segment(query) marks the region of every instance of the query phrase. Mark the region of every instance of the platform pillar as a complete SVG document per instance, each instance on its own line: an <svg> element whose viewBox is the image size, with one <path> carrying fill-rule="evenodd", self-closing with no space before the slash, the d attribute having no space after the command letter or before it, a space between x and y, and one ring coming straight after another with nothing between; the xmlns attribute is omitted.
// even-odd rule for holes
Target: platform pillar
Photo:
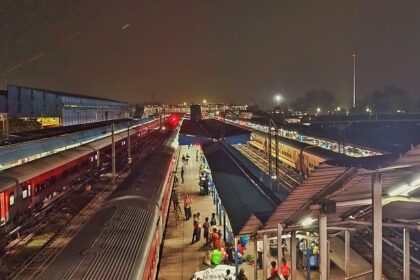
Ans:
<svg viewBox="0 0 420 280"><path fill-rule="evenodd" d="M327 280L328 278L328 246L327 241L328 243L327 236L327 214L321 213L320 212L319 219L319 246L320 250L319 255L320 260L319 261L319 266L320 280Z"/></svg>
<svg viewBox="0 0 420 280"><path fill-rule="evenodd" d="M258 278L258 241L257 234L255 235L254 244L254 254L255 258L254 267L254 279L257 280Z"/></svg>
<svg viewBox="0 0 420 280"><path fill-rule="evenodd" d="M403 279L406 280L410 280L410 233L408 229L404 227L403 232Z"/></svg>
<svg viewBox="0 0 420 280"><path fill-rule="evenodd" d="M290 248L291 266L291 280L297 280L297 261L296 244L297 246L296 237L296 231L292 231L291 233L290 244Z"/></svg>
<svg viewBox="0 0 420 280"><path fill-rule="evenodd" d="M345 230L345 254L344 258L345 264L345 275L346 277L350 276L350 234L349 230Z"/></svg>
<svg viewBox="0 0 420 280"><path fill-rule="evenodd" d="M268 253L268 240L267 235L268 234L264 233L263 238L263 258L262 262L263 272L263 279L267 279L268 278L267 274L268 268L269 270Z"/></svg>
<svg viewBox="0 0 420 280"><path fill-rule="evenodd" d="M278 224L277 227L277 242L278 258L277 257L279 267L281 266L283 257L282 243L282 239L283 229L281 224Z"/></svg>

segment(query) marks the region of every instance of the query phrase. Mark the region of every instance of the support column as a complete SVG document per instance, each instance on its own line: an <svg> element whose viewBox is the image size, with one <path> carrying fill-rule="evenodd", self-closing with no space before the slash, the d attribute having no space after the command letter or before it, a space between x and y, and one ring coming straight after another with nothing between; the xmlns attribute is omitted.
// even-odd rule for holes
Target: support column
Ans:
<svg viewBox="0 0 420 280"><path fill-rule="evenodd" d="M262 262L263 272L263 279L267 279L268 278L267 273L268 267L269 269L268 262L268 240L267 235L268 234L264 233L263 238L263 258Z"/></svg>
<svg viewBox="0 0 420 280"><path fill-rule="evenodd" d="M223 237L225 244L227 239L226 236L226 213L227 212L223 211L223 235L224 239ZM236 238L235 239L236 241Z"/></svg>
<svg viewBox="0 0 420 280"><path fill-rule="evenodd" d="M372 174L372 204L373 210L372 214L373 242L373 280L381 280L382 278L382 224L382 182L380 173Z"/></svg>
<svg viewBox="0 0 420 280"><path fill-rule="evenodd" d="M328 278L328 248L327 241L328 243L327 236L327 215L323 213L320 213L319 218L319 238L320 242L319 246L320 250L319 254L320 260L319 266L320 280L327 280Z"/></svg>
<svg viewBox="0 0 420 280"><path fill-rule="evenodd" d="M130 128L130 121L128 121L127 130L127 155L128 163L130 164L132 163L131 150L131 145Z"/></svg>
<svg viewBox="0 0 420 280"><path fill-rule="evenodd" d="M258 241L257 234L255 234L254 245L254 254L255 258L254 267L254 279L257 280L258 280Z"/></svg>
<svg viewBox="0 0 420 280"><path fill-rule="evenodd" d="M330 279L330 267L331 269L330 264L330 240L327 240L327 279Z"/></svg>
<svg viewBox="0 0 420 280"><path fill-rule="evenodd" d="M406 280L410 280L410 233L408 229L404 227L403 232L403 279Z"/></svg>
<svg viewBox="0 0 420 280"><path fill-rule="evenodd" d="M111 136L112 140L112 180L113 184L115 182L116 174L116 162L115 147L114 130L114 122L112 122L112 132Z"/></svg>
<svg viewBox="0 0 420 280"><path fill-rule="evenodd" d="M238 239L236 236L234 239L234 253L235 269L235 275L238 274L238 253L237 249L238 245Z"/></svg>
<svg viewBox="0 0 420 280"><path fill-rule="evenodd" d="M281 224L278 224L277 227L277 242L278 258L277 263L278 261L278 266L281 267L283 255L282 252L282 239L283 229Z"/></svg>
<svg viewBox="0 0 420 280"><path fill-rule="evenodd" d="M350 276L350 234L349 230L345 230L345 254L344 258L345 264L345 275L346 277Z"/></svg>
<svg viewBox="0 0 420 280"><path fill-rule="evenodd" d="M297 280L297 264L296 243L296 231L292 231L291 233L290 246L291 267L291 280Z"/></svg>

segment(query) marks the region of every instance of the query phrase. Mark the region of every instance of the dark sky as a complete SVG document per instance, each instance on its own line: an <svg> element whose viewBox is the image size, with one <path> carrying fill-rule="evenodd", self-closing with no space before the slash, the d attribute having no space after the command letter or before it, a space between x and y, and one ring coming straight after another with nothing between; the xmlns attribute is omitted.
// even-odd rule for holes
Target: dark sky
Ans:
<svg viewBox="0 0 420 280"><path fill-rule="evenodd" d="M7 83L59 90L123 100L131 102L158 101L177 103L207 99L211 102L233 102L241 103L255 101L261 104L271 102L275 92L281 92L288 102L312 89L327 89L335 92L340 101L349 105L352 92L352 53L358 54L358 93L362 95L388 85L402 87L413 97L420 97L420 1L416 0L304 1L198 1L158 1L52 0L46 1L0 0L0 87L4 88Z"/></svg>

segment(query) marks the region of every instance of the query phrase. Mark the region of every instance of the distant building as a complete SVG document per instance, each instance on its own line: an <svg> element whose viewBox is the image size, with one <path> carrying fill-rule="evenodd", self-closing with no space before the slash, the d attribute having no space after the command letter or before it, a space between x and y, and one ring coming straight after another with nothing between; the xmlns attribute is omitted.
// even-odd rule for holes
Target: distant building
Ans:
<svg viewBox="0 0 420 280"><path fill-rule="evenodd" d="M5 100L0 97L0 111L2 108L2 104L6 104L6 109L9 119L19 119L26 118L37 119L45 126L55 126L59 125L64 126L98 122L110 120L123 119L129 117L128 107L127 103L103 98L99 98L69 93L12 85L8 85L8 88Z"/></svg>
<svg viewBox="0 0 420 280"><path fill-rule="evenodd" d="M191 105L190 108L191 116L191 120L194 121L200 121L202 118L201 105Z"/></svg>

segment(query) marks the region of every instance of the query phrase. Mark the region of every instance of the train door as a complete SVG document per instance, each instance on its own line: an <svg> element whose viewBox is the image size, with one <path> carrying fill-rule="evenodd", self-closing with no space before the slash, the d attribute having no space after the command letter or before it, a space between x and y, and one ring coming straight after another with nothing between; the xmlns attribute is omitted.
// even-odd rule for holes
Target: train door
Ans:
<svg viewBox="0 0 420 280"><path fill-rule="evenodd" d="M7 222L9 217L8 209L9 207L9 196L6 192L2 192L1 194L0 192L0 223L3 224Z"/></svg>

